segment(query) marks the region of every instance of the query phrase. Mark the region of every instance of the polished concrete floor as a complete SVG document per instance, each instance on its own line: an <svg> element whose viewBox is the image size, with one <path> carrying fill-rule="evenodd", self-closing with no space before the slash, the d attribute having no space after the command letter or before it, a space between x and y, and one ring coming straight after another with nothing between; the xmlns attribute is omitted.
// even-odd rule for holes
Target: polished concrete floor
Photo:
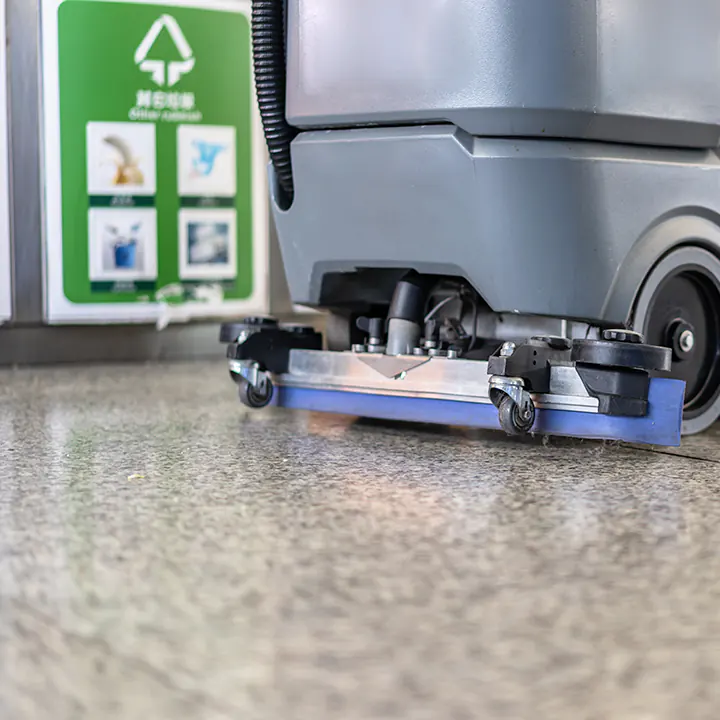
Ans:
<svg viewBox="0 0 720 720"><path fill-rule="evenodd" d="M663 452L590 442L532 439L517 442L495 433L397 426L273 410L248 414L238 404L223 364L207 364L0 371L0 719L126 719L341 720L399 718L451 720L496 718L564 720L718 718L720 705L720 430L689 440L678 450Z"/></svg>

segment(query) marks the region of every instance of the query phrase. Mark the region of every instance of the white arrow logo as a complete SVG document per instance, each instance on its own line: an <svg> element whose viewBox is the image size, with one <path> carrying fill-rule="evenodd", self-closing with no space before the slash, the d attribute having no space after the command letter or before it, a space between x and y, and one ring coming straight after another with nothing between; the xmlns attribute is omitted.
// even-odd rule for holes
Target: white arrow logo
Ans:
<svg viewBox="0 0 720 720"><path fill-rule="evenodd" d="M135 62L142 71L150 73L153 80L157 85L162 86L166 84L166 66L167 68L167 86L172 87L180 80L182 76L190 72L195 66L195 60L192 50L175 18L167 14L163 14L155 21L135 52ZM162 60L146 59L163 29L167 29L182 59L181 61L172 61L167 63Z"/></svg>

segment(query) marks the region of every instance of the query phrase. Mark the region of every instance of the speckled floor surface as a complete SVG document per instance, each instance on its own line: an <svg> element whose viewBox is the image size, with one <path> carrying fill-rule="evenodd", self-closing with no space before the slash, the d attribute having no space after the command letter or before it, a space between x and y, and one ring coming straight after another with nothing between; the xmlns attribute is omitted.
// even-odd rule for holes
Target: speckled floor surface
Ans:
<svg viewBox="0 0 720 720"><path fill-rule="evenodd" d="M10 371L0 372L0 719L102 719L342 720L395 718L632 719L718 718L720 703L720 430L689 440L680 450L660 453L592 442L511 440L494 433L397 427L274 410L248 414L238 406L223 364Z"/></svg>

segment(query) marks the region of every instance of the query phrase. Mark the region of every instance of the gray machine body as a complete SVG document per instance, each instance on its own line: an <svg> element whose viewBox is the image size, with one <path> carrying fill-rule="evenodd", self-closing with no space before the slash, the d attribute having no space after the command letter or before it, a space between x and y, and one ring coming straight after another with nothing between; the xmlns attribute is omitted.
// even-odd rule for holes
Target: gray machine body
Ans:
<svg viewBox="0 0 720 720"><path fill-rule="evenodd" d="M563 137L659 145L706 147L718 145L720 111L719 52L720 4L710 0L288 0L287 115L291 124L304 128L384 123L450 122L474 135Z"/></svg>
<svg viewBox="0 0 720 720"><path fill-rule="evenodd" d="M517 0L288 0L287 120L302 129L291 147L296 196L290 208L282 209L274 192L274 212L293 300L320 306L325 274L368 268L412 268L419 272L460 277L471 283L493 311L575 318L605 324L627 323L643 279L664 254L679 244L697 244L720 254L720 162L716 150L720 133L720 5L712 0L605 0L531 3Z"/></svg>

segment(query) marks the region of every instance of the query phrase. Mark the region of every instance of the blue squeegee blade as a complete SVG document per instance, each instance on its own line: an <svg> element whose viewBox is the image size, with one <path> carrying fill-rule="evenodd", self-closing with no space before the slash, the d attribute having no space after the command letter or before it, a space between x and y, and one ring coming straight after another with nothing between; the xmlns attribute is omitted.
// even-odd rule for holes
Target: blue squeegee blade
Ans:
<svg viewBox="0 0 720 720"><path fill-rule="evenodd" d="M272 404L283 407L382 419L473 427L489 429L500 429L497 411L494 405L461 401L398 396L336 390L280 386L276 390ZM648 416L642 417L621 417L573 411L538 409L533 433L593 439L620 440L634 443L679 446L680 442L685 382L655 377L650 383Z"/></svg>

